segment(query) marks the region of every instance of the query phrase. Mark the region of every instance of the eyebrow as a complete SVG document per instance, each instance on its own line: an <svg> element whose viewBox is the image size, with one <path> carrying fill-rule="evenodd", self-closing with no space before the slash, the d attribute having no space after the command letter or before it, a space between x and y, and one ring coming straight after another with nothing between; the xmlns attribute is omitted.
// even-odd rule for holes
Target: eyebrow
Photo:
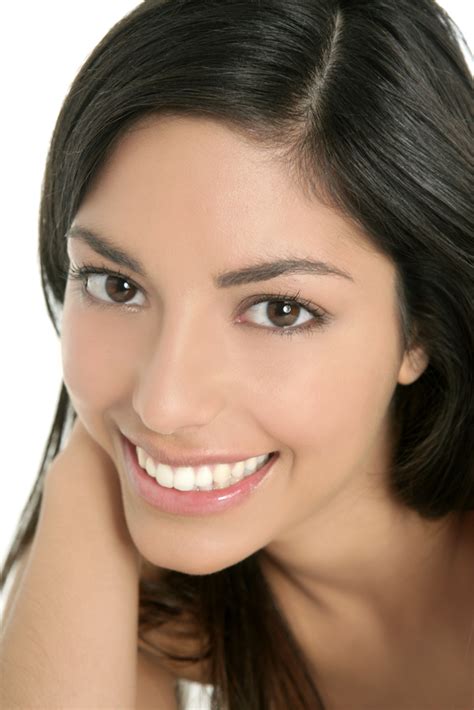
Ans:
<svg viewBox="0 0 474 710"><path fill-rule="evenodd" d="M270 261L266 261L239 269L217 273L213 278L216 288L228 288L261 281L265 281L283 275L302 273L322 276L331 275L354 281L353 277L347 272L327 262L305 258L287 257ZM83 241L96 252L111 261L133 271L144 278L147 276L145 268L140 262L116 245L109 239L88 228L78 225L73 225L66 234L66 239L76 238Z"/></svg>

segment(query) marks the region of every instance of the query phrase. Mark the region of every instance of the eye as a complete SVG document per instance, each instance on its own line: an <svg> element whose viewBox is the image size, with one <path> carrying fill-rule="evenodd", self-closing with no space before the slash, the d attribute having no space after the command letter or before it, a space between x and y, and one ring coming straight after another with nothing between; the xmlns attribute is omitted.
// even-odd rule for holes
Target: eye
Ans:
<svg viewBox="0 0 474 710"><path fill-rule="evenodd" d="M91 301L96 305L111 306L142 306L144 302L134 303L132 299L137 294L143 296L142 290L137 286L133 282L127 275L101 267L86 264L81 267L76 267L71 265L68 275L69 279L78 281L82 283L82 293Z"/></svg>
<svg viewBox="0 0 474 710"><path fill-rule="evenodd" d="M305 299L300 298L298 294L267 294L251 299L249 307L246 301L247 308L245 312L252 314L257 326L262 326L272 334L288 336L303 332L308 333L316 328L320 329L329 323L330 318L329 314ZM272 327L267 327L268 322ZM240 322L247 322L243 321L239 318Z"/></svg>
<svg viewBox="0 0 474 710"><path fill-rule="evenodd" d="M322 329L331 321L331 315L309 301L300 297L299 292L295 294L282 293L264 294L246 300L241 308L241 312L254 314L256 326L262 326L262 330L272 334L291 336L300 333L309 334L316 329ZM143 296L143 291L125 274L89 264L85 264L81 268L71 265L66 277L73 281L78 281L82 284L81 293L94 305L100 307L124 307L135 312L140 304L132 302L135 295ZM245 324L248 322L239 316L238 322ZM265 321L269 322L271 327L266 326Z"/></svg>

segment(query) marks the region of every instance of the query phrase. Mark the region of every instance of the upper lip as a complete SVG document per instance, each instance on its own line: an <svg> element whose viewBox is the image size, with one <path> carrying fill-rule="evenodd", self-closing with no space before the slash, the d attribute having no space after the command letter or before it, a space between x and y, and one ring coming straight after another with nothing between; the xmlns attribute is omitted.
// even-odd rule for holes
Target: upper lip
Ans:
<svg viewBox="0 0 474 710"><path fill-rule="evenodd" d="M219 463L226 463L230 464L258 456L265 455L272 452L267 451L262 454L248 453L231 453L223 451L219 453L211 453L207 450L188 452L184 452L172 456L163 450L157 448L137 439L127 439L134 446L138 446L144 450L148 456L152 458L155 462L161 463L176 467L181 466L188 466L197 467L203 465L213 465Z"/></svg>

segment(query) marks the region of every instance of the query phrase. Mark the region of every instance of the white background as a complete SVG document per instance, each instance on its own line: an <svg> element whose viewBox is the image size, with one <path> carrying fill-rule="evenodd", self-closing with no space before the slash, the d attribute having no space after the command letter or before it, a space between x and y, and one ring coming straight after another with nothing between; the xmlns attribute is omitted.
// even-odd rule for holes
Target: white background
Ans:
<svg viewBox="0 0 474 710"><path fill-rule="evenodd" d="M21 512L35 480L54 414L61 380L60 344L47 314L40 283L37 224L41 182L49 141L61 104L78 69L97 43L113 24L138 4L136 0L83 0L79 3L60 0L30 0L26 2L7 2L2 8L0 26L0 69L2 108L0 120L2 200L1 219L1 242L5 258L2 262L1 282L2 334L0 354L2 405L2 451L0 499L0 564L4 560ZM458 24L472 48L474 31L467 0L443 0L441 4Z"/></svg>

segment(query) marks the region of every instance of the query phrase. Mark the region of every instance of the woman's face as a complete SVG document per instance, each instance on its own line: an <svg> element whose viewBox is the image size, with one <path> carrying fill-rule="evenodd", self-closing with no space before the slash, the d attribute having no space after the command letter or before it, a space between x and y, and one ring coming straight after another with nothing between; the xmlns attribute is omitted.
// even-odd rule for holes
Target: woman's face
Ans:
<svg viewBox="0 0 474 710"><path fill-rule="evenodd" d="M276 160L221 125L205 119L168 117L141 124L123 138L77 213L73 226L95 231L144 266L142 275L100 255L80 237L68 238L68 256L75 267L87 264L125 273L135 286L128 293L108 276L95 276L87 284L93 300L83 297L79 281L68 281L62 323L62 349L64 380L75 409L89 431L114 460L121 486L127 523L137 548L146 559L158 566L195 574L214 572L284 539L303 543L316 521L352 488L364 494L379 489L385 496L384 477L391 442L388 409L397 382L409 385L421 372L402 350L395 289L395 271L389 260L375 252L353 224L323 204L305 199ZM206 515L175 515L158 510L134 492L127 477L121 436L136 437L173 454L198 450L263 453L280 452L267 482L236 507ZM294 273L228 287L216 287L214 275L288 257L326 261L348 275ZM305 299L327 317L323 324L304 307L295 305L286 316L277 300L283 294ZM263 295L262 304L251 305Z"/></svg>

